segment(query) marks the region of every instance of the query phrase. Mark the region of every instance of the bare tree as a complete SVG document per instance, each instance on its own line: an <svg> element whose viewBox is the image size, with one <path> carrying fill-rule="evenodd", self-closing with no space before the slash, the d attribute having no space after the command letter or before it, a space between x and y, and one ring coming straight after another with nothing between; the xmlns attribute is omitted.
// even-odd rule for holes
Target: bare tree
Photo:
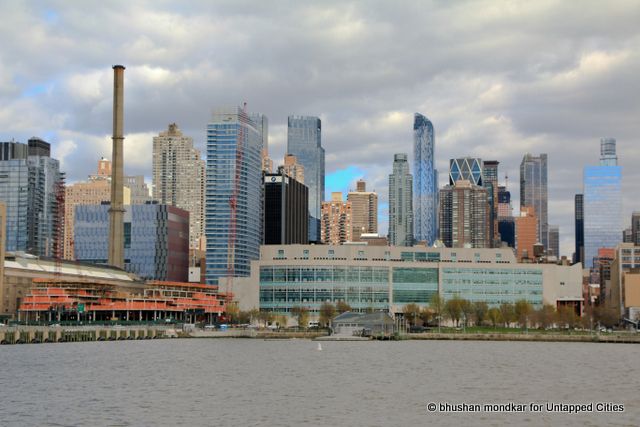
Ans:
<svg viewBox="0 0 640 427"><path fill-rule="evenodd" d="M420 318L421 308L416 304L412 303L404 306L403 312L404 316L407 320L411 326L416 326L416 320Z"/></svg>
<svg viewBox="0 0 640 427"><path fill-rule="evenodd" d="M475 320L477 326L481 326L487 316L489 308L487 303L483 301L477 301L473 303L473 308Z"/></svg>
<svg viewBox="0 0 640 427"><path fill-rule="evenodd" d="M320 309L319 318L319 322L323 327L328 327L330 321L335 317L336 313L336 308L332 303L326 302L321 305Z"/></svg>

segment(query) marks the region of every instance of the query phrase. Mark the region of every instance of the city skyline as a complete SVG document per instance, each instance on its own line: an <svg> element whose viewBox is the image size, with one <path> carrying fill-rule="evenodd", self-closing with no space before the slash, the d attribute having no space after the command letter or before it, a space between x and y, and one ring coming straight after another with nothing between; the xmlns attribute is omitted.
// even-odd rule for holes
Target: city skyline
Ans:
<svg viewBox="0 0 640 427"><path fill-rule="evenodd" d="M632 198L639 173L631 167L640 160L635 146L640 124L636 120L639 107L632 95L638 92L637 73L640 68L639 29L640 5L621 1L595 14L597 3L588 3L580 8L558 2L539 4L516 3L503 10L491 3L385 5L368 8L357 4L288 5L277 10L261 4L250 8L232 3L184 6L180 9L148 2L117 6L88 2L82 5L53 3L25 4L8 3L0 6L8 24L1 30L7 42L2 55L9 65L0 76L0 92L4 114L0 115L1 140L25 142L35 134L52 144L52 157L59 158L68 183L84 180L100 156L110 157L111 63L127 65L125 116L125 174L151 176L151 160L141 154L150 152L153 137L170 122L177 122L204 153L206 124L214 107L249 102L249 110L263 112L270 120L270 157L280 159L285 153L287 116L292 114L317 115L323 122L323 145L327 154L327 192L354 189L356 179L363 178L380 194L380 233L385 233L389 160L395 152L411 152L411 123L414 111L424 114L433 122L439 136L435 163L444 184L449 159L466 156L500 160L500 185L508 173L513 200L519 200L517 181L519 160L525 152L549 153L549 223L560 225L561 253L569 256L573 250L573 195L582 191L582 166L595 163L600 137L616 137L623 174L623 227L629 227L631 212L639 208ZM418 56L397 46L434 45L428 56ZM239 37L218 37L249 20L254 24ZM519 27L518 37L500 37L500 33ZM334 174L346 180L332 188ZM226 58L224 63L209 61L210 56ZM252 57L261 65L256 69L249 64ZM87 42L79 45L68 42L77 38ZM566 15L572 15L572 25L566 25ZM615 22L615 31L602 22ZM455 36L446 23L455 23ZM166 25L175 29L167 37ZM98 19L102 25L88 25Z"/></svg>

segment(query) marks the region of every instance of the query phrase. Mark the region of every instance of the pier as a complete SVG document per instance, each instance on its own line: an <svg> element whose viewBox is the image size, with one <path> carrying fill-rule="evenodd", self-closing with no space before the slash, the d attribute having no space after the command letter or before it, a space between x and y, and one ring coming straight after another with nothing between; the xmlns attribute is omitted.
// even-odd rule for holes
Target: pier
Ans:
<svg viewBox="0 0 640 427"><path fill-rule="evenodd" d="M134 326L26 326L4 327L0 328L0 344L15 344L38 343L102 341L133 340L170 338L178 336L175 327L171 326L151 325L138 325Z"/></svg>

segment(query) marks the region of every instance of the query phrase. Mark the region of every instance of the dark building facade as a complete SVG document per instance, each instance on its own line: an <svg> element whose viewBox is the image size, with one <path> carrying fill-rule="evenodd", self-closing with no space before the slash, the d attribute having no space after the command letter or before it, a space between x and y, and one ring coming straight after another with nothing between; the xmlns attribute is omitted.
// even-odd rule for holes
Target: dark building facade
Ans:
<svg viewBox="0 0 640 427"><path fill-rule="evenodd" d="M576 194L575 197L574 211L575 231L575 244L574 263L580 262L584 262L584 194Z"/></svg>
<svg viewBox="0 0 640 427"><path fill-rule="evenodd" d="M125 206L124 223L125 270L138 275L143 279L167 281L188 282L189 250L189 213L177 207L152 203ZM106 264L108 259L109 203L99 205L76 205L75 212L74 234L75 238L74 245L76 260L100 264Z"/></svg>
<svg viewBox="0 0 640 427"><path fill-rule="evenodd" d="M277 174L265 174L264 179L264 244L268 245L275 244L309 244L309 230L308 187L283 173Z"/></svg>
<svg viewBox="0 0 640 427"><path fill-rule="evenodd" d="M498 222L498 231L501 237L501 241L505 243L510 247L515 248L515 222L513 218L501 218Z"/></svg>

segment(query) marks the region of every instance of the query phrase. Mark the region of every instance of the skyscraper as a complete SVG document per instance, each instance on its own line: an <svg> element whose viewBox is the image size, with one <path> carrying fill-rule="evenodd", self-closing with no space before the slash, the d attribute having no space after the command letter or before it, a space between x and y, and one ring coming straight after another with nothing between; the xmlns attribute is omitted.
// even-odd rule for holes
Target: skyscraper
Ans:
<svg viewBox="0 0 640 427"><path fill-rule="evenodd" d="M168 131L159 132L159 136L153 137L153 151L152 178L153 199L162 204L172 205L189 212L190 220L190 247L194 248L198 247L198 242L204 231L204 185L205 161L200 159L200 151L194 148L192 138L184 135L175 123L169 124Z"/></svg>
<svg viewBox="0 0 640 427"><path fill-rule="evenodd" d="M548 203L547 180L547 154L541 154L537 157L527 153L523 158L520 167L520 208L526 206L533 207L538 220L537 233L536 238L547 250L548 246Z"/></svg>
<svg viewBox="0 0 640 427"><path fill-rule="evenodd" d="M264 241L264 245L279 244L308 244L308 187L282 172L276 174L265 174L264 179Z"/></svg>
<svg viewBox="0 0 640 427"><path fill-rule="evenodd" d="M393 172L389 177L389 244L396 246L413 246L413 197L412 193L413 187L413 178L409 170L408 155L403 153L394 154Z"/></svg>
<svg viewBox="0 0 640 427"><path fill-rule="evenodd" d="M347 200L351 202L352 216L352 241L356 242L360 240L360 234L373 233L377 234L378 230L377 222L378 210L378 197L376 192L366 191L366 182L362 179L357 182L357 187L356 191L350 191L347 195Z"/></svg>
<svg viewBox="0 0 640 427"><path fill-rule="evenodd" d="M576 263L580 262L584 263L584 198L583 194L576 194L574 202L574 213L575 235L575 250L573 262Z"/></svg>
<svg viewBox="0 0 640 427"><path fill-rule="evenodd" d="M423 115L415 112L414 119L414 162L413 193L414 201L413 205L414 211L414 235L416 241L425 241L427 245L431 245L436 240L437 234L438 208L438 192L437 171L435 167L435 136L433 124Z"/></svg>
<svg viewBox="0 0 640 427"><path fill-rule="evenodd" d="M559 226L555 225L549 225L549 247L547 251L547 255L551 255L560 258L559 239Z"/></svg>
<svg viewBox="0 0 640 427"><path fill-rule="evenodd" d="M304 168L305 178L305 184L309 190L309 242L319 242L321 238L320 228L322 204L325 188L325 154L324 149L321 145L321 122L318 117L306 116L288 116L287 153L294 155Z"/></svg>
<svg viewBox="0 0 640 427"><path fill-rule="evenodd" d="M221 277L227 277L228 273L237 276L248 276L250 272L250 261L259 258L259 248L262 241L262 161L262 136L255 124L247 115L243 109L238 107L218 110L213 113L212 121L207 125L207 147L205 199L206 275L207 284L216 284Z"/></svg>
<svg viewBox="0 0 640 427"><path fill-rule="evenodd" d="M489 222L491 243L492 247L499 247L498 219L498 193L499 189L498 184L498 169L499 161L495 160L488 160L483 162L483 186L488 189L488 195L489 199L488 202L490 206L490 218Z"/></svg>
<svg viewBox="0 0 640 427"><path fill-rule="evenodd" d="M449 182L450 185L455 185L456 182L460 180L466 180L477 186L483 186L484 184L483 163L481 159L477 158L465 157L466 158L450 159Z"/></svg>
<svg viewBox="0 0 640 427"><path fill-rule="evenodd" d="M123 176L124 186L129 187L131 194L131 204L135 205L138 204L145 204L148 202L152 201L147 183L145 181L143 175L137 175L133 176Z"/></svg>
<svg viewBox="0 0 640 427"><path fill-rule="evenodd" d="M486 188L476 185L467 180L460 179L453 185L446 186L440 190L440 239L448 248L460 248L464 247L483 248L490 248L488 191Z"/></svg>
<svg viewBox="0 0 640 427"><path fill-rule="evenodd" d="M59 171L59 161L50 157L50 144L34 136L25 144L14 142L0 142L0 200L6 204L6 251L22 251L41 256L62 256L64 195L64 173Z"/></svg>
<svg viewBox="0 0 640 427"><path fill-rule="evenodd" d="M249 116L256 126L261 136L262 142L262 168L263 172L267 173L271 173L273 170L273 160L269 157L268 142L269 141L268 134L268 119L266 115L258 113L253 113L249 115Z"/></svg>
<svg viewBox="0 0 640 427"><path fill-rule="evenodd" d="M601 143L600 166L585 166L584 171L584 265L589 268L593 266L593 258L597 256L599 248L613 248L622 241L622 212L621 179L622 168L618 166L615 148L615 139L609 138L602 138Z"/></svg>
<svg viewBox="0 0 640 427"><path fill-rule="evenodd" d="M506 186L498 186L497 215L498 232L500 236L500 240L505 243L510 247L515 248L515 223L511 203L511 196L510 191L507 190Z"/></svg>
<svg viewBox="0 0 640 427"><path fill-rule="evenodd" d="M321 229L322 233L321 237L323 243L333 245L340 245L346 242L352 241L352 211L351 202L347 201L343 202L341 192L332 192L332 201L326 201L322 203L322 216Z"/></svg>

